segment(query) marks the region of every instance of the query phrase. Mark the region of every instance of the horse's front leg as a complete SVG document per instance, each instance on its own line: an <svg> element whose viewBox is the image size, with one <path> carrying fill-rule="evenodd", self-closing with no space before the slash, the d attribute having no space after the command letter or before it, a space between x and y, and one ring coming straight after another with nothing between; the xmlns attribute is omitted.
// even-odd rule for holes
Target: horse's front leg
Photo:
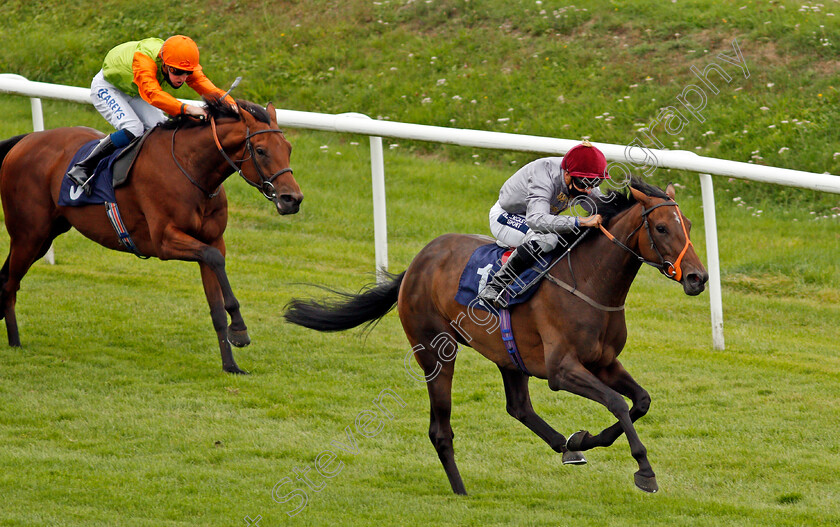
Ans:
<svg viewBox="0 0 840 527"><path fill-rule="evenodd" d="M608 386L580 363L571 353L562 359L557 372L549 375L549 386L555 390L562 389L582 396L602 404L616 417L621 428L627 437L631 450L631 454L638 464L639 469L635 474L634 480L637 487L647 492L656 492L658 487L654 473L648 459L646 450L635 429L628 405L621 394ZM592 447L597 445L584 445L583 440L589 433L584 431L575 434L570 438L566 445L569 450L586 450L586 446Z"/></svg>
<svg viewBox="0 0 840 527"><path fill-rule="evenodd" d="M629 414L631 419L634 423L648 412L651 402L648 392L637 383L617 359L613 364L599 371L598 376L606 385L630 399L633 405L630 409ZM584 431L577 432L568 439L572 444L580 446L584 450L596 447L604 447L612 445L619 436L623 433L623 429L619 421L594 436Z"/></svg>
<svg viewBox="0 0 840 527"><path fill-rule="evenodd" d="M241 314L239 301L235 298L225 270L225 247L223 239L219 238L217 242L207 248L204 262L212 269L220 287L224 302L224 309L230 316L230 325L227 330L227 340L236 347L244 347L250 344L250 338L243 318Z"/></svg>
<svg viewBox="0 0 840 527"><path fill-rule="evenodd" d="M247 372L239 368L234 359L230 343L228 337L227 317L224 299L220 285L215 273L207 264L199 263L205 293L210 309L212 322L216 333L223 364L223 370L229 373L247 374Z"/></svg>
<svg viewBox="0 0 840 527"><path fill-rule="evenodd" d="M503 378L506 398L506 408L509 414L523 424L548 444L554 451L562 454L562 464L585 464L586 460L581 452L567 450L567 439L543 420L534 410L531 402L528 385L529 377L521 372L508 369L504 367L499 367Z"/></svg>
<svg viewBox="0 0 840 527"><path fill-rule="evenodd" d="M225 271L224 242L220 237L214 242L214 246L208 245L170 226L165 232L160 246L158 255L161 260L174 259L189 261L197 261L200 265L202 280L220 347L224 370L233 373L247 373L239 368L234 361L230 345L244 346L250 342L245 324L240 312L239 303L234 295ZM226 312L231 315L231 324L228 332Z"/></svg>

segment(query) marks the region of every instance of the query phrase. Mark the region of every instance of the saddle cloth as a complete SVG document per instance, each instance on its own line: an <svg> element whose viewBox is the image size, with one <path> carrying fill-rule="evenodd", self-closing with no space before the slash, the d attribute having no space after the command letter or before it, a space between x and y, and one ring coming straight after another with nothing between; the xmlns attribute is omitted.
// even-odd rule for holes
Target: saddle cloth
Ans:
<svg viewBox="0 0 840 527"><path fill-rule="evenodd" d="M502 256L511 250L493 243L478 247L471 256L460 277L458 290L454 299L461 305L470 306L487 311L482 301L476 301L478 293L499 269L502 264ZM538 280L555 254L550 253L542 262L538 262L520 275L519 279L513 282L508 288L512 297L509 301L509 305L513 305L523 303L530 299L538 289L540 284L534 282Z"/></svg>
<svg viewBox="0 0 840 527"><path fill-rule="evenodd" d="M94 140L84 144L73 156L62 180L58 203L59 206L78 206L116 202L114 189L125 183L134 160L141 146L148 134L135 139L127 146L100 160L94 171L93 179L91 180L92 192L89 196L70 179L65 175L76 163L87 156L100 141Z"/></svg>

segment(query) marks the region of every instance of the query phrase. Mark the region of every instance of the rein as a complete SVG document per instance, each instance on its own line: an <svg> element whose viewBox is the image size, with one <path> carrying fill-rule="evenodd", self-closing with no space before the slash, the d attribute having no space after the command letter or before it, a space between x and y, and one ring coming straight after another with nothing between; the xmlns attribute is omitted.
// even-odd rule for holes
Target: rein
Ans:
<svg viewBox="0 0 840 527"><path fill-rule="evenodd" d="M574 287L560 280L549 274L545 277L551 282L565 290L589 304L591 306L603 311L610 312L615 312L625 310L625 305L623 304L619 306L606 306L599 303L590 297L584 294Z"/></svg>
<svg viewBox="0 0 840 527"><path fill-rule="evenodd" d="M220 183L219 187L212 194L206 190L195 180L189 174L178 161L175 155L174 147L175 143L175 136L179 128L176 128L173 132L171 140L171 156L176 165L185 177L204 194L206 195L208 199L211 199L218 195L222 187Z"/></svg>
<svg viewBox="0 0 840 527"><path fill-rule="evenodd" d="M667 201L652 206L642 211L643 222L628 235L625 241L629 239L644 226L648 234L651 247L659 257L660 263L653 262L646 259L642 256L614 237L603 225L599 225L600 229L608 239L623 249L636 257L638 261L650 265L658 270L664 275L679 282L682 276L681 262L689 247L693 245L688 235L684 222L680 220L681 225L686 239L686 243L675 262L671 263L664 258L655 243L651 231L648 216L652 211L660 207L667 206L673 206L677 209L677 213L681 216L682 214L676 202L672 201Z"/></svg>
<svg viewBox="0 0 840 527"><path fill-rule="evenodd" d="M283 133L282 130L276 129L258 130L252 134L246 125L245 147L249 154L246 158L236 161L232 160L224 150L218 137L215 118L211 116L210 121L214 141L217 148L227 163L250 185L258 189L269 201L276 201L277 195L273 182L276 178L285 173L292 173L292 168L284 168L275 173L271 177L267 177L257 162L251 138L257 135L265 133ZM188 180L210 199L218 195L222 187L221 183L213 193L209 192L194 179L189 174L181 165L176 158L174 150L175 136L178 131L177 127L173 132L171 143L171 152L173 160L181 172L185 175ZM242 164L251 159L260 178L260 183L254 183L245 176L242 170Z"/></svg>
<svg viewBox="0 0 840 527"><path fill-rule="evenodd" d="M551 275L550 272L555 265L568 256L569 267L574 280L574 273L571 267L571 251L585 238L589 231L587 230L570 245L563 254L556 258L531 284L536 284L544 277L551 282L584 301L593 307L603 311L612 312L624 310L625 306L606 306L597 302L590 297L579 291L576 286L573 286ZM527 286L520 294L528 289Z"/></svg>
<svg viewBox="0 0 840 527"><path fill-rule="evenodd" d="M600 229L609 240L633 255L641 262L653 266L666 276L677 281L681 279L682 275L681 262L689 246L694 246L689 237L684 222L680 220L686 240L686 242L675 263L668 262L661 254L654 242L647 216L658 207L667 206L673 206L677 208L677 213L682 214L676 202L670 201L657 204L642 211L643 223L636 227L627 237L627 241L644 226L647 231L652 248L660 258L661 263L651 262L617 239L603 225L599 225ZM564 254L551 263L537 280L543 276L552 283L584 301L591 306L603 311L612 312L624 310L625 305L617 306L608 306L601 304L578 290L576 286L571 285L553 276L548 272L564 257L569 256L569 266L574 282L574 272L571 266L571 259L570 252L585 236L590 231L585 231L567 250Z"/></svg>

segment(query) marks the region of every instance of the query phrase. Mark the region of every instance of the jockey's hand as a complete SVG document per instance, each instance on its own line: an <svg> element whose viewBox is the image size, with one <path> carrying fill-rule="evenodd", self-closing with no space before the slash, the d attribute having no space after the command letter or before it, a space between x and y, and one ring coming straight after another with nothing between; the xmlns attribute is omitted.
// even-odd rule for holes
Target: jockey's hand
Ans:
<svg viewBox="0 0 840 527"><path fill-rule="evenodd" d="M602 222L602 217L600 214L596 214L585 218L579 218L579 225L582 227L599 227Z"/></svg>
<svg viewBox="0 0 840 527"><path fill-rule="evenodd" d="M203 120L207 118L207 112L205 108L193 105L184 105L184 112L185 114L198 119Z"/></svg>

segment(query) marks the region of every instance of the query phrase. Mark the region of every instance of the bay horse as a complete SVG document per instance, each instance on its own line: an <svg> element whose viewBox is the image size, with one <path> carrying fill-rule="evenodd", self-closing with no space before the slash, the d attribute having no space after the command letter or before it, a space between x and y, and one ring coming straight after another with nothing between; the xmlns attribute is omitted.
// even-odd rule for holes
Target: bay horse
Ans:
<svg viewBox="0 0 840 527"><path fill-rule="evenodd" d="M197 262L226 373L245 373L235 363L230 344L241 348L251 341L225 271L225 244L223 236L227 223L227 199L222 183L235 171L271 201L280 215L297 213L303 196L290 168L291 145L277 125L275 109L270 103L266 108L240 99L235 108L219 100L205 99L210 119L201 121L183 116L158 125L149 132L133 164L127 184L114 189L123 223L139 254L148 257ZM74 153L84 144L103 135L88 127L68 127L21 135L0 142L0 192L11 248L0 272L0 318L5 318L9 346L21 346L14 307L21 280L33 263L45 254L54 239L73 227L88 238L108 248L127 252L105 214L105 206L62 207L57 204L62 180Z"/></svg>
<svg viewBox="0 0 840 527"><path fill-rule="evenodd" d="M587 228L561 264L553 266L530 301L510 308L510 321L524 368L515 365L500 336L497 313L478 310L455 302L460 276L475 248L494 240L484 236L449 234L438 237L421 250L402 274L358 294L340 293L324 301L294 299L286 306L285 319L295 324L321 331L340 331L366 323L374 324L396 306L413 355L424 372L412 374L426 382L431 405L429 435L455 494L467 494L453 453L453 433L450 424L452 378L458 343L473 348L497 365L503 378L508 412L562 455L564 464L585 464L581 451L612 445L623 432L628 437L631 453L640 467L633 477L636 485L646 492L658 491L655 475L633 423L647 413L652 399L617 360L628 338L623 304L642 262L649 263L682 286L687 296L702 293L708 276L689 239L690 223L674 201L674 188L670 184L665 191L633 178L628 195L614 190L596 202L596 212L603 216L603 236ZM552 390L566 390L604 405L619 421L594 436L586 431L575 432L568 440L537 415L531 405L528 374L547 381ZM406 368L412 363L406 354ZM632 401L631 409L623 397Z"/></svg>

